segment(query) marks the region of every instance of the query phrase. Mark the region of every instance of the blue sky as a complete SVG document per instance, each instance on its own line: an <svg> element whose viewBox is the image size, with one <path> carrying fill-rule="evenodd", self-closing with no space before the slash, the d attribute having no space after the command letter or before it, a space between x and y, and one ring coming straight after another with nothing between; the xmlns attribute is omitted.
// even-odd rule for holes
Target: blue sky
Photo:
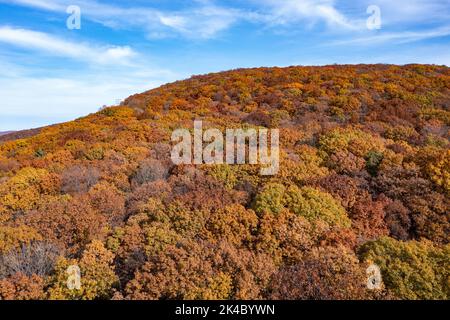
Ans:
<svg viewBox="0 0 450 320"><path fill-rule="evenodd" d="M150 89L164 83L186 78L192 75L244 67L373 63L425 63L450 65L450 0L370 0L350 1L328 0L138 0L134 1L70 0L0 0L0 132L36 127L69 120L94 112L104 105L112 105L132 94ZM67 29L67 8L74 5L80 8L81 29ZM375 20L374 6L379 9L380 20Z"/></svg>

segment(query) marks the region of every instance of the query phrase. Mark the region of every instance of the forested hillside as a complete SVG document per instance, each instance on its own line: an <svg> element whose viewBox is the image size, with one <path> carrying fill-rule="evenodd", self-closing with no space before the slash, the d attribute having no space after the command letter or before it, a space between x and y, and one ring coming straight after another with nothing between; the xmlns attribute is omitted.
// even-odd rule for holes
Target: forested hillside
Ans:
<svg viewBox="0 0 450 320"><path fill-rule="evenodd" d="M359 65L352 66L300 67L245 69L194 77L129 97L120 106L108 108L74 121L43 128L22 139L0 142L0 299L450 299L450 148L450 67L418 65ZM224 128L280 128L280 171L275 176L260 176L258 165L173 165L170 156L172 131L179 128L192 128L194 119L202 119L205 127ZM382 289L368 290L366 268L372 264L379 266L383 281ZM81 288L72 290L67 287L67 267L78 265L81 271Z"/></svg>

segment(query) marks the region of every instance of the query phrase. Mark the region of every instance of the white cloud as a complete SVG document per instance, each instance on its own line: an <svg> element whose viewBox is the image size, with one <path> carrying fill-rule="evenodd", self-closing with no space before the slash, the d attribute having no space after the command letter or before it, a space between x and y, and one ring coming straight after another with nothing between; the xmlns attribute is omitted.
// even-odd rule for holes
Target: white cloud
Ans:
<svg viewBox="0 0 450 320"><path fill-rule="evenodd" d="M243 8L238 1L227 1L228 6L220 5L211 0L196 0L188 7L177 10L160 10L147 6L122 6L110 4L96 0L79 0L75 2L81 9L82 17L102 24L112 28L133 28L143 30L151 37L159 38L168 36L179 35L191 38L211 38L239 22L246 21L271 26L289 25L302 23L308 26L323 23L328 26L328 30L336 31L340 30L351 31L364 30L367 16L365 9L370 5L378 5L381 9L383 28L388 26L404 24L412 24L425 21L446 24L450 18L449 5L449 0L361 0L355 5L350 5L338 0L248 0ZM65 8L69 5L74 4L72 0L0 0L0 2L6 2L65 14ZM355 11L355 7L359 7L361 11Z"/></svg>
<svg viewBox="0 0 450 320"><path fill-rule="evenodd" d="M20 4L21 5L29 6L47 10L58 11L56 10L61 10L65 9L58 1L44 0L12 0L10 1L1 1L3 2Z"/></svg>
<svg viewBox="0 0 450 320"><path fill-rule="evenodd" d="M405 43L424 40L432 38L436 38L448 36L450 35L450 26L428 30L418 31L390 32L382 33L373 35L366 37L361 37L347 40L343 40L335 41L329 43L326 45L353 45L357 44L366 45L375 45L386 42Z"/></svg>
<svg viewBox="0 0 450 320"><path fill-rule="evenodd" d="M186 27L187 22L185 18L180 16L160 16L160 20L163 25L171 27L177 29L185 29Z"/></svg>
<svg viewBox="0 0 450 320"><path fill-rule="evenodd" d="M311 23L324 22L330 27L338 27L348 29L354 29L357 27L355 22L353 22L336 8L334 0L267 0L258 0L259 3L268 9L268 17L273 24L286 24L298 22L307 22Z"/></svg>
<svg viewBox="0 0 450 320"><path fill-rule="evenodd" d="M103 55L103 59L107 61L116 61L120 60L127 59L134 56L136 54L131 48L127 46L124 47L118 46L115 47L107 48Z"/></svg>
<svg viewBox="0 0 450 320"><path fill-rule="evenodd" d="M133 57L136 53L129 47L124 47L112 46L104 47L78 43L69 41L41 32L25 29L15 28L3 25L0 29L0 42L4 42L12 45L34 50L42 51L52 55L77 59L95 63L113 64L122 63L127 63L129 58Z"/></svg>
<svg viewBox="0 0 450 320"><path fill-rule="evenodd" d="M82 0L75 2L80 7L82 18L86 18L112 28L138 28L146 31L148 35L158 35L162 36L175 33L192 38L209 38L214 36L218 33L229 28L234 23L245 16L246 14L236 9L230 9L219 7L209 3L209 1L200 1L200 6L189 8L183 10L163 11L148 7L124 7L107 4L96 1ZM0 0L0 2L6 2L65 14L66 7L73 4L73 0Z"/></svg>

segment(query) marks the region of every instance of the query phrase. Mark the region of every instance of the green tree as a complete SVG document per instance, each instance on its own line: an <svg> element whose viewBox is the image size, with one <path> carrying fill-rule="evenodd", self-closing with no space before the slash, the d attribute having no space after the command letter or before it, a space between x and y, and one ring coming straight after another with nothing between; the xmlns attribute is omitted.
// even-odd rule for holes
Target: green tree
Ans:
<svg viewBox="0 0 450 320"><path fill-rule="evenodd" d="M398 297L402 299L449 299L450 295L450 245L439 247L427 240L406 242L398 241L388 237L384 237L376 241L367 243L361 248L360 253L361 258L370 263L375 263L380 267L385 285L390 290Z"/></svg>

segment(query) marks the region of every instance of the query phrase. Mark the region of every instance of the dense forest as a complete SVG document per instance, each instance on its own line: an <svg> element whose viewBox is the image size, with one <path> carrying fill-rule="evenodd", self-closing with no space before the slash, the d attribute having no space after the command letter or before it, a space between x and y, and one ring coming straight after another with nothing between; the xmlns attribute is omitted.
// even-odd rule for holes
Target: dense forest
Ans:
<svg viewBox="0 0 450 320"><path fill-rule="evenodd" d="M74 121L26 132L3 135L0 144L0 299L450 299L450 147L450 67L428 65L372 65L336 66L245 69L193 77L129 97L120 106L110 107ZM276 176L261 176L258 165L174 165L170 159L172 131L178 128L192 128L194 119L202 119L205 127L279 128L280 132L280 170ZM368 290L366 269L374 264L381 269L382 287ZM78 265L81 272L81 288L67 287L67 268Z"/></svg>

